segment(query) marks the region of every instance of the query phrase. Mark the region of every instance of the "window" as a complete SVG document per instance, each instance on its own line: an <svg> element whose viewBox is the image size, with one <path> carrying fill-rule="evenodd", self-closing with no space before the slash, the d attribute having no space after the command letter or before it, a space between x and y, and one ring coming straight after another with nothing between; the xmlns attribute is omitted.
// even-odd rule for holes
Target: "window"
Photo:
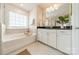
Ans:
<svg viewBox="0 0 79 59"><path fill-rule="evenodd" d="M19 27L19 28L21 27L24 28L22 27L27 28L28 26L28 16L23 15L15 12L9 12L9 27Z"/></svg>

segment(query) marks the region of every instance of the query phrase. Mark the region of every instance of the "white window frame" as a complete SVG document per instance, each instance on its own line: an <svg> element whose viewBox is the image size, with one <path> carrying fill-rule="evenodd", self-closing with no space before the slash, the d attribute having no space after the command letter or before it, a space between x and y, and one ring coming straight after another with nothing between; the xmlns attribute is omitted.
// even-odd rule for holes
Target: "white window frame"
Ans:
<svg viewBox="0 0 79 59"><path fill-rule="evenodd" d="M28 15L24 15L19 13L21 13L13 12L13 11L11 11L9 12L9 25L8 26L9 29L25 29L25 28L28 28ZM11 21L11 19L10 18L12 18L12 20L16 20L14 22L12 21L14 23L15 22L15 24L11 24L10 20ZM23 22L25 23L25 21L23 21L23 20L25 20L25 19L23 19L24 18L26 17L26 23L25 26L21 26L24 25ZM11 16L10 14L12 13L14 13L14 16ZM20 22L22 22L22 23L18 23L20 21ZM21 18L23 19L22 21ZM14 18L14 19L13 19ZM19 21L18 20L19 20Z"/></svg>

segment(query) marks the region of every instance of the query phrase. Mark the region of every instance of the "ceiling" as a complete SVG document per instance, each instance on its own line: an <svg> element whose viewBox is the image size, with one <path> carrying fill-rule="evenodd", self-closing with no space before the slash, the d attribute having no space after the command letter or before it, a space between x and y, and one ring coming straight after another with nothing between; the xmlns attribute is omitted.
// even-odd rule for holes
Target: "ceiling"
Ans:
<svg viewBox="0 0 79 59"><path fill-rule="evenodd" d="M54 7L52 6L57 5L58 8L63 5L63 3L59 4L61 3L25 3L21 4L19 3L14 4L17 5L27 10L27 11L31 11L35 6L39 6L43 9L45 9L51 6Z"/></svg>
<svg viewBox="0 0 79 59"><path fill-rule="evenodd" d="M45 9L51 6L53 7L55 5L58 7L62 6L64 4L54 3L40 3L39 6L43 9Z"/></svg>

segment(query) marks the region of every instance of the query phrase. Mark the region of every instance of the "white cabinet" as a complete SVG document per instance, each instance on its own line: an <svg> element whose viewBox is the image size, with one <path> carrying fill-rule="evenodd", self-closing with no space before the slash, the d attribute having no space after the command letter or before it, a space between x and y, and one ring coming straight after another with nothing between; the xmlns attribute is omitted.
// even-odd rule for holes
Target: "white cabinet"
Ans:
<svg viewBox="0 0 79 59"><path fill-rule="evenodd" d="M48 45L52 46L52 47L56 48L56 30L48 30Z"/></svg>
<svg viewBox="0 0 79 59"><path fill-rule="evenodd" d="M38 29L38 39L36 39L42 42L47 44L48 35L47 32L49 30L43 29Z"/></svg>
<svg viewBox="0 0 79 59"><path fill-rule="evenodd" d="M72 30L61 30L47 29L38 29L38 40L46 44L59 50L68 54L71 54L71 47L72 49L71 42L72 37L71 39L72 34Z"/></svg>
<svg viewBox="0 0 79 59"><path fill-rule="evenodd" d="M56 48L56 30L44 29L38 29L38 40L51 46Z"/></svg>
<svg viewBox="0 0 79 59"><path fill-rule="evenodd" d="M72 33L71 35L71 30L57 30L57 49L59 49L61 51L66 53L71 54L71 37Z"/></svg>
<svg viewBox="0 0 79 59"><path fill-rule="evenodd" d="M79 55L79 3L73 3L72 6L72 54Z"/></svg>
<svg viewBox="0 0 79 59"><path fill-rule="evenodd" d="M48 42L48 31L49 30L45 29L43 30L42 31L42 42L47 44Z"/></svg>
<svg viewBox="0 0 79 59"><path fill-rule="evenodd" d="M72 32L72 54L75 55L79 55L79 29L73 29Z"/></svg>
<svg viewBox="0 0 79 59"><path fill-rule="evenodd" d="M42 41L42 33L41 29L38 29L38 33L37 31L38 35L37 33L37 39L38 41Z"/></svg>

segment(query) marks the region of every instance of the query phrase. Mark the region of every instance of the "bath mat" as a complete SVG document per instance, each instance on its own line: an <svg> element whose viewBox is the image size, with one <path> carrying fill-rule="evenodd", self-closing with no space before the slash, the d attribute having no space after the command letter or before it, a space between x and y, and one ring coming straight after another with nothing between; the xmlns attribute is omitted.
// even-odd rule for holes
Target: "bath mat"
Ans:
<svg viewBox="0 0 79 59"><path fill-rule="evenodd" d="M21 52L16 55L31 55L27 49L26 49Z"/></svg>

